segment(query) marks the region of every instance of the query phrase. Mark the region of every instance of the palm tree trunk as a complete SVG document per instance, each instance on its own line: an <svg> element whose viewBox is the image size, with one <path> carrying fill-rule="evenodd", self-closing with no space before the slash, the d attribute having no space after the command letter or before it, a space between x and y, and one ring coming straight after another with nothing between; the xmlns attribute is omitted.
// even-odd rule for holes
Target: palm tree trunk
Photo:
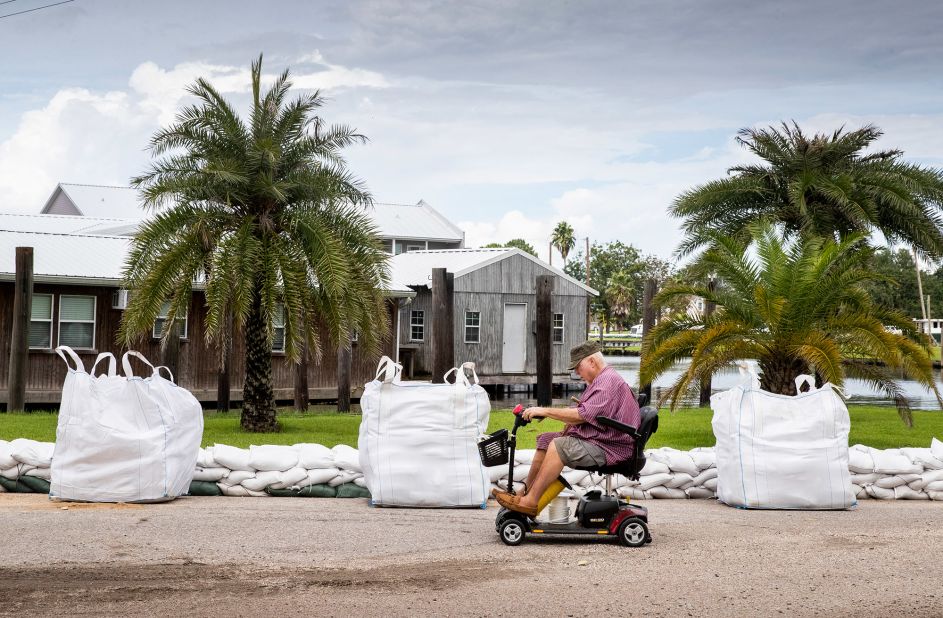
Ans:
<svg viewBox="0 0 943 618"><path fill-rule="evenodd" d="M762 389L772 393L794 396L796 392L795 378L800 375L808 373L808 368L802 361L787 357L774 357L758 362L762 373L760 383Z"/></svg>
<svg viewBox="0 0 943 618"><path fill-rule="evenodd" d="M267 326L263 319L260 294L257 290L251 306L246 325L246 374L243 395L243 406L241 418L241 428L251 432L272 432L277 430L276 412L272 381L272 364L271 351L267 335Z"/></svg>

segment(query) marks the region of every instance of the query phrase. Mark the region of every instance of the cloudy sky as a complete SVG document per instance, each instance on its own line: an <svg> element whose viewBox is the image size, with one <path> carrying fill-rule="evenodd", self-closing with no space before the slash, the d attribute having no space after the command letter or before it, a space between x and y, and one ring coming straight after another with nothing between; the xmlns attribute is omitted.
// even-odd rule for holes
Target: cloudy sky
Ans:
<svg viewBox="0 0 943 618"><path fill-rule="evenodd" d="M548 233L557 221L568 220L580 236L603 242L617 239L668 258L679 241L678 223L665 215L668 204L683 189L722 175L746 156L732 141L738 128L794 119L810 131L874 123L886 130L881 146L902 148L910 160L943 167L943 4L923 1L768 2L695 0L634 2L495 1L221 2L78 0L46 9L4 17L60 0L11 0L0 4L0 211L37 212L58 181L124 185L148 163L147 138L185 103L184 86L203 75L245 108L250 61L264 52L266 74L291 68L299 88L319 88L330 99L323 115L329 121L353 125L371 141L348 151L350 168L365 180L378 202L414 203L423 198L465 229L469 246L524 236L546 257Z"/></svg>

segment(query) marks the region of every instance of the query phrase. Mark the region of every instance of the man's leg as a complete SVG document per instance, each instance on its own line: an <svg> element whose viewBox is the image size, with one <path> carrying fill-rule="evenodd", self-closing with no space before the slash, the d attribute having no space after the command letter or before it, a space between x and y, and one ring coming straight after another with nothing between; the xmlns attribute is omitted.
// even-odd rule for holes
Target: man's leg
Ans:
<svg viewBox="0 0 943 618"><path fill-rule="evenodd" d="M527 489L527 494L530 490L534 485L534 483L546 455L546 449L541 449L536 451L535 455L531 464L527 478L525 482Z"/></svg>
<svg viewBox="0 0 943 618"><path fill-rule="evenodd" d="M536 507L542 494L560 474L564 468L564 464L559 455L556 448L555 441L552 441L549 446L544 457L542 457L540 466L532 485L530 483L528 493L520 498L520 505L530 507ZM538 462L535 455L534 465ZM532 474L535 467L536 466L532 465Z"/></svg>

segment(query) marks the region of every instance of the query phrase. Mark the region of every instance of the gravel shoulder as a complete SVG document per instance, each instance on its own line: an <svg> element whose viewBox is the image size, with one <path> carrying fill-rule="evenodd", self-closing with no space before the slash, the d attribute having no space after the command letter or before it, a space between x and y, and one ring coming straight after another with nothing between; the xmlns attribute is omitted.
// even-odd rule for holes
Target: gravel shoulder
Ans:
<svg viewBox="0 0 943 618"><path fill-rule="evenodd" d="M502 615L517 611L555 616L579 616L608 611L630 616L829 615L889 614L921 616L943 616L943 593L936 568L943 553L943 503L865 501L849 512L743 511L705 500L647 501L654 543L641 549L627 549L609 540L529 539L517 549L502 545L492 527L497 508L468 510L375 509L362 500L199 497L152 505L87 505L51 502L44 495L0 493L0 529L3 533L0 567L0 615L178 615L277 616Z"/></svg>

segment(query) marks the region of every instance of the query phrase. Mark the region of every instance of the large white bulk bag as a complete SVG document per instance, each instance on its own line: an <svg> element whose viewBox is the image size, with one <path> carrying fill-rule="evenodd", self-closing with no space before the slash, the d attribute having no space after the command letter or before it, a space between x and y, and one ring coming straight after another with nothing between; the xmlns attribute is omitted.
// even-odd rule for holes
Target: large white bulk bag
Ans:
<svg viewBox="0 0 943 618"><path fill-rule="evenodd" d="M69 347L61 346L55 350L69 365L68 355L76 367L70 366L64 384L57 429L57 437L51 465L50 498L97 502L136 502L168 500L187 493L196 468L203 428L202 407L193 395L164 377L139 352L127 352L122 359L125 376L117 375L114 356L109 353L100 354L90 374L86 372L81 360ZM128 356L135 356L152 368L152 375L145 378L134 376ZM103 359L109 359L108 373L96 377L94 368Z"/></svg>
<svg viewBox="0 0 943 618"><path fill-rule="evenodd" d="M741 372L750 376L746 383L711 397L713 431L716 438L716 466L718 470L717 498L729 505L748 508L789 509L845 509L856 503L850 480L848 445L850 419L844 402L831 383L815 389L813 376L801 375L796 378L797 396L785 396L760 390L758 377L751 367L741 363ZM803 383L810 385L808 392L799 392Z"/></svg>
<svg viewBox="0 0 943 618"><path fill-rule="evenodd" d="M361 399L362 417L358 441L360 466L374 504L386 506L443 507L485 506L490 488L489 476L482 465L477 448L477 440L488 428L490 404L487 394L479 384L472 362L448 371L445 384L399 380L402 367L387 357L382 357L375 380L366 385ZM472 384L465 375L466 368L474 375ZM448 376L455 373L454 384L448 383Z"/></svg>

